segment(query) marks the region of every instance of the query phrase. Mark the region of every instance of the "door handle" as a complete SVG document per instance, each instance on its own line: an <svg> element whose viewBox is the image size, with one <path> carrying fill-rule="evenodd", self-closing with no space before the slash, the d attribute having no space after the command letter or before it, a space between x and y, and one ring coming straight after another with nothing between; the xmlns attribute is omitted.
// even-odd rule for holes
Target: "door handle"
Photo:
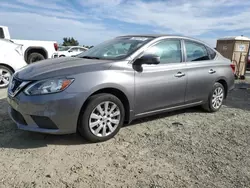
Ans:
<svg viewBox="0 0 250 188"><path fill-rule="evenodd" d="M210 69L208 73L211 74L217 73L216 72L216 71L212 69Z"/></svg>
<svg viewBox="0 0 250 188"><path fill-rule="evenodd" d="M181 77L185 76L185 74L181 72L177 72L179 73L175 74L175 77Z"/></svg>

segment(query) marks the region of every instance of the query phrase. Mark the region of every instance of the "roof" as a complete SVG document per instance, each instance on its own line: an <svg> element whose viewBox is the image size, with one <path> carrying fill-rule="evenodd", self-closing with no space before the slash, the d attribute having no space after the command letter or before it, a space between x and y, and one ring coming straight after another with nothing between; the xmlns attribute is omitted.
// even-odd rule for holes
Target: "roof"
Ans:
<svg viewBox="0 0 250 188"><path fill-rule="evenodd" d="M140 35L136 34L134 35L127 35L119 36L116 38L125 37L139 37L137 38L143 37L148 38L146 37L151 38L155 38L166 37L170 37L188 39L198 41L204 43L204 41L202 41L196 38L186 36L182 35L166 34L142 34Z"/></svg>
<svg viewBox="0 0 250 188"><path fill-rule="evenodd" d="M147 37L158 38L159 37L170 36L183 37L183 36L176 35L166 34L140 34L142 35L136 34L134 35L130 34L132 35L128 35L118 36L119 37Z"/></svg>
<svg viewBox="0 0 250 188"><path fill-rule="evenodd" d="M250 38L243 36L233 36L229 37L220 38L217 40L239 40L246 41L250 41Z"/></svg>
<svg viewBox="0 0 250 188"><path fill-rule="evenodd" d="M210 47L210 45L206 43L207 42L201 40L197 38L190 37L182 35L166 34L142 34L140 35L136 34L134 35L125 35L116 37L116 38L125 37L139 37L137 38L143 37L147 38L148 37L154 38L167 37L171 37L185 39L195 41L201 43Z"/></svg>

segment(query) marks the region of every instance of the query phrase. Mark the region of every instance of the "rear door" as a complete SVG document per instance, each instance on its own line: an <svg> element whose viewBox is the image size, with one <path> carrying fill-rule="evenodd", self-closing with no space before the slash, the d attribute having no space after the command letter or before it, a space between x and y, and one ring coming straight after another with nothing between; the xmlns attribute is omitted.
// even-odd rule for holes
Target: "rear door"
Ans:
<svg viewBox="0 0 250 188"><path fill-rule="evenodd" d="M210 93L215 82L218 77L217 70L217 66L215 61L214 60L216 53L211 49L201 43L196 42L191 40L184 40L185 48L184 47L185 52L185 56L187 76L187 87L185 101L187 103L193 103L200 102L206 100L209 94Z"/></svg>
<svg viewBox="0 0 250 188"><path fill-rule="evenodd" d="M178 105L183 105L184 103L185 93L187 81L185 74L185 63L181 60L183 60L181 40L177 39L165 39L158 42L147 49L144 53L155 54L160 56L160 64L156 65L142 65L142 70L139 71L135 70L135 112L137 116L144 115L151 113L157 112Z"/></svg>

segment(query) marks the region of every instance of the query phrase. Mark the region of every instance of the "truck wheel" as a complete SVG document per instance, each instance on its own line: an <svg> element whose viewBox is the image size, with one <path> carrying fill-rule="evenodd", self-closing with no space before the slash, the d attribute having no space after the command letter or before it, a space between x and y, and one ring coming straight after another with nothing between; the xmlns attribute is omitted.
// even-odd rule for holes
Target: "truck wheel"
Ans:
<svg viewBox="0 0 250 188"><path fill-rule="evenodd" d="M13 71L9 68L5 66L0 65L0 89L3 88L7 88L9 84L12 74L13 76Z"/></svg>
<svg viewBox="0 0 250 188"><path fill-rule="evenodd" d="M35 53L31 53L28 57L28 64L43 60L46 58L42 55L42 54L34 52Z"/></svg>

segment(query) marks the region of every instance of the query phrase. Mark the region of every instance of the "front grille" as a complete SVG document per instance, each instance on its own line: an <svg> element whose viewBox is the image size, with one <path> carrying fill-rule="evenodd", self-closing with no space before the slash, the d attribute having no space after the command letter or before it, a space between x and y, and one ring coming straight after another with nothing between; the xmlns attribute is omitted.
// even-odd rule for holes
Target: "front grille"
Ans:
<svg viewBox="0 0 250 188"><path fill-rule="evenodd" d="M22 83L23 82L13 77L11 84L11 87L10 88L12 93L14 93L17 89Z"/></svg>
<svg viewBox="0 0 250 188"><path fill-rule="evenodd" d="M10 112L12 117L13 117L14 120L20 124L24 125L28 125L27 124L24 118L21 113L20 113L14 109L12 108L11 107L11 112Z"/></svg>

